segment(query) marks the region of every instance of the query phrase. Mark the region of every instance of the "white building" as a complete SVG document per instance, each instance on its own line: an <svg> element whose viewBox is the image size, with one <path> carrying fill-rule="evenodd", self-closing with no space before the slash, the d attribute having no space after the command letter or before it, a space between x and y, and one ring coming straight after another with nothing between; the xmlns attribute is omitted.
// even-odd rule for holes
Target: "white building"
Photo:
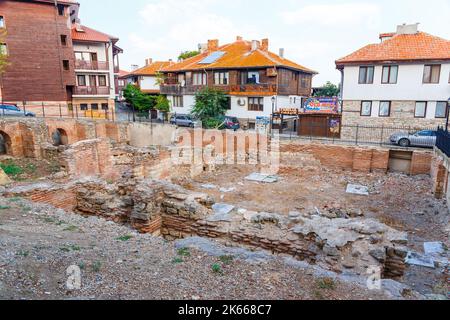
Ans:
<svg viewBox="0 0 450 320"><path fill-rule="evenodd" d="M396 33L380 34L380 44L371 44L343 58L336 61L337 68L342 72L343 125L408 126L420 128L433 127L444 124L448 113L447 103L450 96L450 41L418 31L418 24L398 26Z"/></svg>

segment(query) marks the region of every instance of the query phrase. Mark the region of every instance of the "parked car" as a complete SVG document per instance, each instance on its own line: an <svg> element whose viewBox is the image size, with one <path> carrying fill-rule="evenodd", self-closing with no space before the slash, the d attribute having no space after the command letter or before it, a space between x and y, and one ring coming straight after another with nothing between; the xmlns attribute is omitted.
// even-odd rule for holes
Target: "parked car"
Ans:
<svg viewBox="0 0 450 320"><path fill-rule="evenodd" d="M225 116L220 118L221 119L219 120L223 122L223 126L221 126L225 129L235 130L235 131L240 129L240 124L237 118L235 117L227 116Z"/></svg>
<svg viewBox="0 0 450 320"><path fill-rule="evenodd" d="M178 115L173 115L170 120L170 122L172 125L176 125L182 127L189 127L193 128L197 126L198 124L199 123L195 120L189 115L177 114Z"/></svg>
<svg viewBox="0 0 450 320"><path fill-rule="evenodd" d="M422 130L412 134L402 132L393 134L390 139L391 143L404 147L416 146L421 147L434 147L436 144L437 136L437 132L432 130Z"/></svg>
<svg viewBox="0 0 450 320"><path fill-rule="evenodd" d="M25 112L23 111L18 107L14 105L8 104L0 104L0 116L4 116L23 117L34 117L36 116L34 113L30 112Z"/></svg>

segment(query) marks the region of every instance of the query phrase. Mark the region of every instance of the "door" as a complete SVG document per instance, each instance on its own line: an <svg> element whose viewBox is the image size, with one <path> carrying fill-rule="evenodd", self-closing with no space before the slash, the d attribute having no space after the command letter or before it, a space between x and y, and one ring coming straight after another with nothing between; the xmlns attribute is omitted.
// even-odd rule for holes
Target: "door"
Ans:
<svg viewBox="0 0 450 320"><path fill-rule="evenodd" d="M94 75L90 75L89 77L90 83L90 87L91 93L96 94L97 86L97 77Z"/></svg>
<svg viewBox="0 0 450 320"><path fill-rule="evenodd" d="M96 69L94 70L98 69L98 57L97 53L91 53L91 60L93 67L93 69Z"/></svg>

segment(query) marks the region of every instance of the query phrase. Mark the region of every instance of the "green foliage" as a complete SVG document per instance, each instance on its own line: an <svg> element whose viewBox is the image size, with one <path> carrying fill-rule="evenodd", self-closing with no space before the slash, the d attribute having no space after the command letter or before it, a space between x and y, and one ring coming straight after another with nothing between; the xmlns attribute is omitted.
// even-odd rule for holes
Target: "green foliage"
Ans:
<svg viewBox="0 0 450 320"><path fill-rule="evenodd" d="M328 81L324 86L315 92L314 96L319 97L335 97L339 96L340 91L339 87L332 83Z"/></svg>
<svg viewBox="0 0 450 320"><path fill-rule="evenodd" d="M177 257L173 259L172 262L174 264L179 264L183 263L183 259L179 257Z"/></svg>
<svg viewBox="0 0 450 320"><path fill-rule="evenodd" d="M164 84L165 80L165 75L162 73L158 71L155 76L156 79L155 82L157 85L161 85Z"/></svg>
<svg viewBox="0 0 450 320"><path fill-rule="evenodd" d="M333 290L336 288L336 284L334 280L334 279L326 277L325 278L321 278L317 280L316 284L318 288L326 290Z"/></svg>
<svg viewBox="0 0 450 320"><path fill-rule="evenodd" d="M13 162L7 162L9 163L0 164L0 166L7 175L12 177L15 178L24 172L24 171L21 167L17 165Z"/></svg>
<svg viewBox="0 0 450 320"><path fill-rule="evenodd" d="M220 256L219 259L223 264L228 265L232 263L234 259L234 257L229 255L223 255L225 256Z"/></svg>
<svg viewBox="0 0 450 320"><path fill-rule="evenodd" d="M185 51L181 53L178 58L179 61L185 60L192 57L196 56L201 53L199 52L201 51Z"/></svg>
<svg viewBox="0 0 450 320"><path fill-rule="evenodd" d="M6 206L0 205L0 210L7 210L12 208L10 206Z"/></svg>
<svg viewBox="0 0 450 320"><path fill-rule="evenodd" d="M190 257L191 254L190 253L188 248L183 248L179 249L177 253L178 253L179 256L186 257Z"/></svg>
<svg viewBox="0 0 450 320"><path fill-rule="evenodd" d="M133 238L131 235L126 235L124 236L118 237L116 240L124 242L128 241Z"/></svg>
<svg viewBox="0 0 450 320"><path fill-rule="evenodd" d="M160 111L163 112L167 113L171 111L170 104L170 103L166 96L161 95L156 98L156 102L155 109Z"/></svg>
<svg viewBox="0 0 450 320"><path fill-rule="evenodd" d="M217 120L225 115L228 104L228 100L224 92L220 90L209 88L205 88L197 93L195 97L195 104L191 112L192 115L197 119L203 122L205 127L210 128L214 128L221 124L220 120Z"/></svg>
<svg viewBox="0 0 450 320"><path fill-rule="evenodd" d="M129 83L124 90L123 95L127 102L131 104L138 111L143 112L147 112L151 109L155 107L156 101L156 97L144 94L139 88Z"/></svg>
<svg viewBox="0 0 450 320"><path fill-rule="evenodd" d="M22 250L16 253L17 256L25 257L28 257L29 255L29 251L26 251Z"/></svg>
<svg viewBox="0 0 450 320"><path fill-rule="evenodd" d="M94 272L98 272L102 269L101 268L102 265L100 261L97 261L93 263L91 267Z"/></svg>
<svg viewBox="0 0 450 320"><path fill-rule="evenodd" d="M213 273L217 274L221 274L223 273L222 270L221 266L218 264L213 264L211 267Z"/></svg>

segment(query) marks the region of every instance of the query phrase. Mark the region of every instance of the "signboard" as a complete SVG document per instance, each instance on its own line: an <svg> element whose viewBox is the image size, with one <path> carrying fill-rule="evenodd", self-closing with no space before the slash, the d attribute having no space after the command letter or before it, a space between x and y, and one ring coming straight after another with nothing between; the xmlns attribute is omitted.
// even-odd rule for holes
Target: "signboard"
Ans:
<svg viewBox="0 0 450 320"><path fill-rule="evenodd" d="M296 115L298 114L300 110L296 108L280 108L279 110L279 114L288 115Z"/></svg>
<svg viewBox="0 0 450 320"><path fill-rule="evenodd" d="M339 107L338 98L315 97L307 99L304 105L304 109L306 113L318 113L337 114L339 111Z"/></svg>
<svg viewBox="0 0 450 320"><path fill-rule="evenodd" d="M257 133L262 134L267 134L270 123L271 122L270 117L257 116L256 119L255 129Z"/></svg>

